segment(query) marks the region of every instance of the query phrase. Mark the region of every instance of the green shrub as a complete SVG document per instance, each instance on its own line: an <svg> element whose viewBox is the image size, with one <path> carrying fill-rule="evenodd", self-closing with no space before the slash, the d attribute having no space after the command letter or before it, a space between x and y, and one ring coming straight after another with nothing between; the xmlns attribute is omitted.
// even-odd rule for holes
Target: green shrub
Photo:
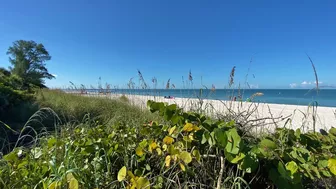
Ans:
<svg viewBox="0 0 336 189"><path fill-rule="evenodd" d="M0 187L17 188L31 187L42 188L61 187L65 188L71 185L75 188L150 188L183 188L308 188L312 186L322 188L331 187L330 180L335 180L336 170L336 132L335 127L322 134L316 132L302 133L298 130L280 129L264 138L250 140L250 136L244 136L234 121L215 120L200 114L192 112L184 112L175 105L168 105L164 103L148 102L149 110L154 113L151 121L139 123L145 119L136 116L150 117L146 112L131 113L140 110L117 101L76 96L46 90L43 101L57 108L62 108L79 115L77 108L83 105L86 112L92 110L105 115L119 117L107 123L98 123L94 120L86 119L79 123L74 124L68 123L64 125L52 135L37 138L35 144L30 148L17 148L0 160ZM158 113L163 119L156 117ZM64 101L69 103L60 105ZM95 106L102 110L98 111Z"/></svg>

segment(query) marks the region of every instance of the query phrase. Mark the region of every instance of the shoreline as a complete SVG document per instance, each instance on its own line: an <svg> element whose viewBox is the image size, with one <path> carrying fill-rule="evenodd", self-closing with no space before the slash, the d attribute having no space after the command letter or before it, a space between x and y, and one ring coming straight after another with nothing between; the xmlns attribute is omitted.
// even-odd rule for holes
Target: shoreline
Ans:
<svg viewBox="0 0 336 189"><path fill-rule="evenodd" d="M229 114L235 116L243 122L248 123L250 122L255 125L253 133L254 132L272 131L276 128L284 127L294 129L294 130L299 128L304 132L312 130L318 131L321 129L328 130L333 127L336 127L336 108L332 107L324 107L318 106L317 109L312 106L276 104L249 102L229 101L206 99L202 99L202 103L196 98L182 98L166 99L161 96L153 96L130 94L117 94L113 93L105 95L105 94L92 93L90 94L82 94L83 96L92 97L103 97L113 99L117 99L122 96L126 96L128 99L130 104L143 108L147 108L147 100L153 100L159 102L165 102L169 104L176 104L185 111L196 110L194 109L202 110L203 113L209 116L221 116Z"/></svg>

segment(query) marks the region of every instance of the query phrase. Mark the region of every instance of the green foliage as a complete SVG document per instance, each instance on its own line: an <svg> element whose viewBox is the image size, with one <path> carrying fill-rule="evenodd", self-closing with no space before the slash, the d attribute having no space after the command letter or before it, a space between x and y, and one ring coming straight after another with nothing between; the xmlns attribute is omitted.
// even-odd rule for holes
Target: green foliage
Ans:
<svg viewBox="0 0 336 189"><path fill-rule="evenodd" d="M216 187L219 176L224 177L219 184L223 188L237 188L247 186L251 188L305 188L318 180L323 181L329 178L335 178L335 147L336 137L331 129L326 135L312 132L304 133L287 129L280 129L264 138L249 141L235 125L234 121L227 122L213 119L193 112L184 112L175 105L169 105L151 101L147 103L150 110L153 114L149 115L119 101L108 102L103 99L80 97L53 91L43 91L38 98L40 102L51 106L59 112L66 111L73 116L80 116L84 112L91 112L114 121L102 118L103 122L89 119L85 119L78 124L66 124L52 135L40 137L39 142L29 148L17 148L0 160L0 188L24 187L49 188L53 187L94 188L183 188L191 187L198 188ZM143 118L138 117L150 118L150 121ZM157 117L158 113L163 119Z"/></svg>

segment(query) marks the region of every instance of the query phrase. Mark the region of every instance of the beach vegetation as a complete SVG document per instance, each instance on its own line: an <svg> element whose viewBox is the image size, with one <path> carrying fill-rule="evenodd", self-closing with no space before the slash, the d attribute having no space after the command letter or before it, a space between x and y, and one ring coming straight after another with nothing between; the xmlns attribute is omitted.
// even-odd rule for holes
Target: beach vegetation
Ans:
<svg viewBox="0 0 336 189"><path fill-rule="evenodd" d="M41 90L36 98L41 107L49 107L53 109L42 114L38 112L36 117L53 118L58 121L46 123L53 126L51 130L45 125L45 129L39 132L35 131L34 122L38 120L35 116L22 130L30 130L29 134L21 135L18 144L25 138L30 137L34 139L28 145L22 146L18 145L0 160L0 188L7 188L145 188L267 188L271 187L284 188L301 188L314 187L321 188L332 187L336 174L336 160L335 155L336 131L334 127L328 131L303 133L299 130L280 128L273 133L258 137L251 136L233 120L215 119L197 112L186 112L174 104L169 105L165 103L152 101L147 102L148 111L120 101L103 98L91 98L65 93L61 91Z"/></svg>

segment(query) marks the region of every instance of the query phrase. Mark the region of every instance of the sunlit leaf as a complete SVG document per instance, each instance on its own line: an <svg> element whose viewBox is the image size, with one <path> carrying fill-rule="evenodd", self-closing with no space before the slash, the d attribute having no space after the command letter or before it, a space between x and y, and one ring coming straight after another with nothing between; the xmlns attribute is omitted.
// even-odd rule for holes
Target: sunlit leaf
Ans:
<svg viewBox="0 0 336 189"><path fill-rule="evenodd" d="M329 159L328 162L328 167L331 173L334 173L332 174L336 175L336 159Z"/></svg>
<svg viewBox="0 0 336 189"><path fill-rule="evenodd" d="M186 123L184 127L183 126L183 131L189 132L193 130L193 124L191 123Z"/></svg>
<svg viewBox="0 0 336 189"><path fill-rule="evenodd" d="M182 171L185 171L186 170L185 166L181 163L179 163L179 165Z"/></svg>
<svg viewBox="0 0 336 189"><path fill-rule="evenodd" d="M127 170L125 166L123 166L118 172L117 178L119 182L123 181L125 179Z"/></svg>
<svg viewBox="0 0 336 189"><path fill-rule="evenodd" d="M185 163L187 164L191 162L192 160L191 154L188 152L184 151L179 154L179 158Z"/></svg>
<svg viewBox="0 0 336 189"><path fill-rule="evenodd" d="M79 187L79 185L77 179L72 175L74 174L71 173L67 174L67 181L69 184L69 185L68 189L78 189Z"/></svg>
<svg viewBox="0 0 336 189"><path fill-rule="evenodd" d="M286 169L290 171L291 175L293 175L297 172L298 168L298 165L293 161L289 162L288 162L285 167L286 167Z"/></svg>
<svg viewBox="0 0 336 189"><path fill-rule="evenodd" d="M170 137L171 136L167 136L163 139L163 143L168 145L173 143L174 142L174 138Z"/></svg>
<svg viewBox="0 0 336 189"><path fill-rule="evenodd" d="M241 139L239 135L238 134L236 129L231 129L227 131L226 130L227 142L226 146L225 148L227 152L234 154L238 154L239 152L239 146Z"/></svg>
<svg viewBox="0 0 336 189"><path fill-rule="evenodd" d="M139 189L150 189L150 183L148 179L144 177L139 177L136 182L136 188Z"/></svg>
<svg viewBox="0 0 336 189"><path fill-rule="evenodd" d="M169 129L168 130L169 135L172 135L176 128L176 126L173 127Z"/></svg>
<svg viewBox="0 0 336 189"><path fill-rule="evenodd" d="M149 150L151 153L153 149L154 151L158 146L156 142L152 142L149 146Z"/></svg>
<svg viewBox="0 0 336 189"><path fill-rule="evenodd" d="M156 148L156 150L159 156L163 155L162 154L162 150L160 148Z"/></svg>
<svg viewBox="0 0 336 189"><path fill-rule="evenodd" d="M171 157L169 154L167 157L166 155L165 161L165 165L166 167L170 167Z"/></svg>

